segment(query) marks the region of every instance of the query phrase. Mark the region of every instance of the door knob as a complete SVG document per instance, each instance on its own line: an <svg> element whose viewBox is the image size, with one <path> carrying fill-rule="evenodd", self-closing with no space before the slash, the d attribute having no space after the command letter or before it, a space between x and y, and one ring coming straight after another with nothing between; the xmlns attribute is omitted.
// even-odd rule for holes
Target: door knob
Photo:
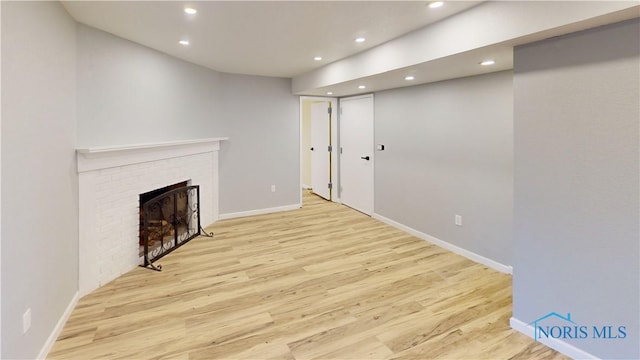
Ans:
<svg viewBox="0 0 640 360"><path fill-rule="evenodd" d="M368 161L370 160L370 157L369 156L365 156L360 158Z"/></svg>

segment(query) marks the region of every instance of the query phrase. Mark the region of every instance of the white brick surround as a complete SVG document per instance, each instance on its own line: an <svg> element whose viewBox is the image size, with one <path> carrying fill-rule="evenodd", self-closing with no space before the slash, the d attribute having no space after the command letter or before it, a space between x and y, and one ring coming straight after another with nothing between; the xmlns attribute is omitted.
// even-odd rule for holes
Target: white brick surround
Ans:
<svg viewBox="0 0 640 360"><path fill-rule="evenodd" d="M139 194L190 179L190 185L200 185L200 201L201 223L206 226L218 219L218 157L219 143L227 138L209 139L117 147L82 149L77 150L79 181L79 289L80 295L86 294L139 265L138 247L139 227Z"/></svg>

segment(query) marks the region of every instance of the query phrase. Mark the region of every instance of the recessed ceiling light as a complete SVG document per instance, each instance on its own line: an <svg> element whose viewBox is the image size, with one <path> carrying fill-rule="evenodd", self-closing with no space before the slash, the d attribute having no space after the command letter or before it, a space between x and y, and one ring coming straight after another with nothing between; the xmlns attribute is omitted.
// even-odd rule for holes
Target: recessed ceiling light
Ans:
<svg viewBox="0 0 640 360"><path fill-rule="evenodd" d="M364 42L367 40L363 37L359 37L355 39L355 42L360 43Z"/></svg>
<svg viewBox="0 0 640 360"><path fill-rule="evenodd" d="M484 66L488 66L496 64L494 60L485 60L481 62L480 65Z"/></svg>
<svg viewBox="0 0 640 360"><path fill-rule="evenodd" d="M181 40L180 39L179 44L186 46L190 44L191 43L187 40Z"/></svg>
<svg viewBox="0 0 640 360"><path fill-rule="evenodd" d="M364 85L360 85L359 84L358 89L364 89L367 87Z"/></svg>
<svg viewBox="0 0 640 360"><path fill-rule="evenodd" d="M193 15L197 13L197 10L193 8L189 7L185 7L187 8L184 8L184 12L189 15Z"/></svg>
<svg viewBox="0 0 640 360"><path fill-rule="evenodd" d="M444 2L440 1L437 1L429 3L429 8L438 8L442 6L443 6Z"/></svg>
<svg viewBox="0 0 640 360"><path fill-rule="evenodd" d="M333 95L333 92L329 91L330 92L326 92L327 95Z"/></svg>
<svg viewBox="0 0 640 360"><path fill-rule="evenodd" d="M322 59L323 58L319 56L315 56L313 59L316 61L321 61Z"/></svg>
<svg viewBox="0 0 640 360"><path fill-rule="evenodd" d="M413 76L406 76L404 79L408 81L414 80L416 78Z"/></svg>

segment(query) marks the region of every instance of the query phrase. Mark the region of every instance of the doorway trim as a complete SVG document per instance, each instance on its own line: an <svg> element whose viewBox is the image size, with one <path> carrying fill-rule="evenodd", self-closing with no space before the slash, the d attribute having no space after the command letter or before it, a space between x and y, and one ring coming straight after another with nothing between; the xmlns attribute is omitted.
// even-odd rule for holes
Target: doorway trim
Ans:
<svg viewBox="0 0 640 360"><path fill-rule="evenodd" d="M304 149L302 149L303 137L302 125L303 117L303 102L308 101L330 101L332 110L331 119L331 142L333 151L332 151L330 156L331 160L331 181L334 190L339 189L339 155L337 149L339 149L339 111L338 98L332 97L304 96L300 96L299 101L299 149L300 163L299 180L300 202L302 205L303 183L303 159L302 154ZM331 201L340 203L339 191L331 191Z"/></svg>

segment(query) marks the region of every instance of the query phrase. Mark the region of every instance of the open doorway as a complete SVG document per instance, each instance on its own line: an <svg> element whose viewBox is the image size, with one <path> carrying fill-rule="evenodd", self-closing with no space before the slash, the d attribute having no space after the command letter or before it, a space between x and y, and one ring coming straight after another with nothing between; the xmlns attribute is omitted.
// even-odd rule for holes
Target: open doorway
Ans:
<svg viewBox="0 0 640 360"><path fill-rule="evenodd" d="M304 207L303 191L311 192L330 201L339 201L338 188L338 148L338 128L337 109L338 103L336 98L310 97L300 97L300 146L301 172L300 176L301 202Z"/></svg>

